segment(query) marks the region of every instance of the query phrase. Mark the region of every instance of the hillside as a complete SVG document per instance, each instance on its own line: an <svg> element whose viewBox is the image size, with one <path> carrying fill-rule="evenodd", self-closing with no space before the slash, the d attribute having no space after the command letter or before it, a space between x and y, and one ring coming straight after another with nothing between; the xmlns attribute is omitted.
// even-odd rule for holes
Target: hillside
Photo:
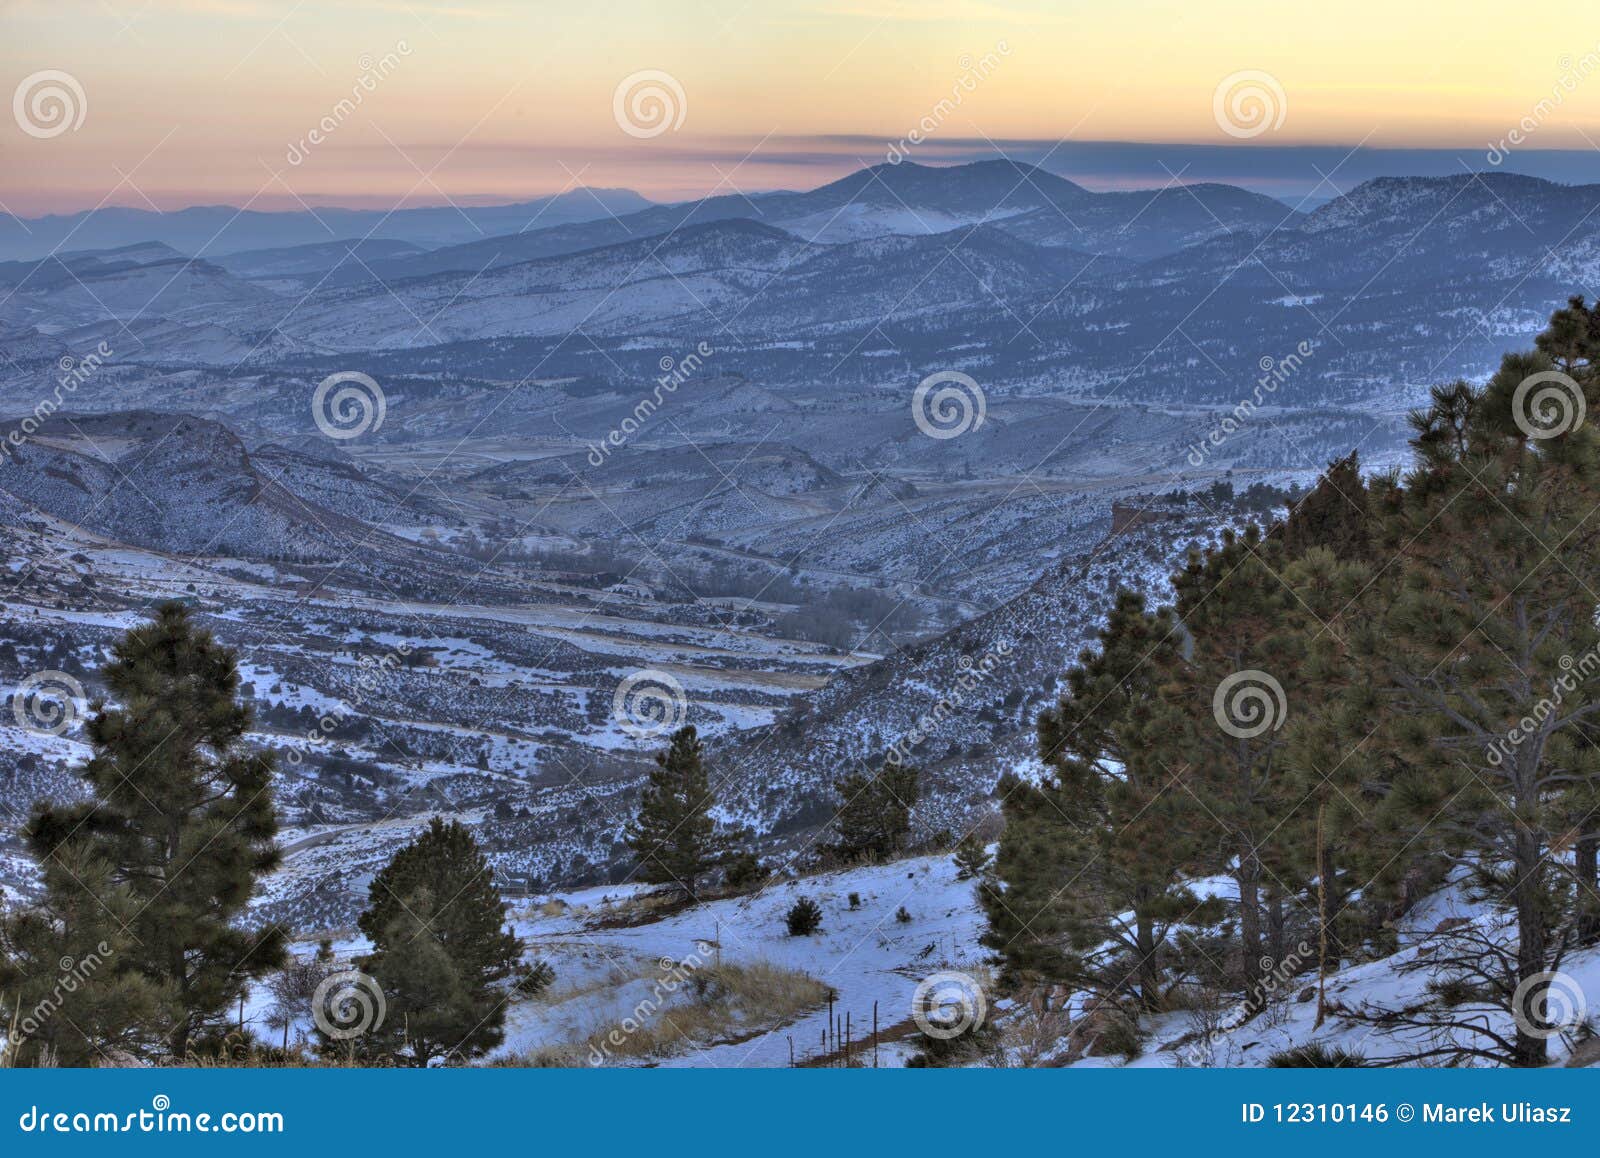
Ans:
<svg viewBox="0 0 1600 1158"><path fill-rule="evenodd" d="M370 516L383 506L379 491L356 471L314 476L314 460L270 451L259 464L234 433L221 424L191 417L150 412L132 412L75 418L13 450L0 489L38 511L121 542L178 554L235 556L250 559L337 563L362 542L371 554L413 553L412 547L362 524L348 512L363 508ZM331 505L321 505L310 497L317 494Z"/></svg>
<svg viewBox="0 0 1600 1158"><path fill-rule="evenodd" d="M724 810L808 847L820 837L817 826L833 816L832 783L849 768L874 768L891 749L923 774L918 821L921 836L968 830L993 813L989 795L1002 773L1034 768L1036 712L1053 703L1060 676L1082 648L1089 645L1118 587L1146 592L1154 602L1169 597L1167 579L1191 547L1212 542L1221 530L1219 520L1208 512L1162 518L1112 537L1108 522L1089 521L1060 546L1061 557L1021 594L933 639L901 648L875 663L840 673L777 724L728 737L712 750Z"/></svg>

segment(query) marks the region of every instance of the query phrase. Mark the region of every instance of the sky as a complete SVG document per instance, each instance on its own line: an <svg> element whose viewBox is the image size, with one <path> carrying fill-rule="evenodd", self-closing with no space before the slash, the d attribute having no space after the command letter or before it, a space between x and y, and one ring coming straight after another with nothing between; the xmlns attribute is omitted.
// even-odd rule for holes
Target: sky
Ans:
<svg viewBox="0 0 1600 1158"><path fill-rule="evenodd" d="M1351 0L1322 5L1144 0L1086 3L1033 0L523 0L0 0L0 88L12 96L11 116L0 118L0 211L27 217L117 204L162 210L200 203L265 209L507 202L585 186L631 188L659 200L779 188L807 188L895 154L932 164L1005 153L1104 189L1223 179L1288 196L1324 197L1376 173L1514 169L1571 181L1600 181L1600 28L1590 3L1549 2L1520 13L1503 3Z"/></svg>

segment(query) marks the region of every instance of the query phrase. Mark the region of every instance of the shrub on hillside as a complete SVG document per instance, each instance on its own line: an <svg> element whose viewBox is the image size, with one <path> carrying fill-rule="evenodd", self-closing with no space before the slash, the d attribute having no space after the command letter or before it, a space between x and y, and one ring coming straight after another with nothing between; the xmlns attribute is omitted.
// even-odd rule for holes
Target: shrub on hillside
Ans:
<svg viewBox="0 0 1600 1158"><path fill-rule="evenodd" d="M753 888L763 882L769 874L767 868L753 852L741 851L729 855L724 862L723 882L728 888L739 889Z"/></svg>
<svg viewBox="0 0 1600 1158"><path fill-rule="evenodd" d="M807 936L819 930L822 923L822 909L810 898L800 897L788 911L785 918L787 929L790 936Z"/></svg>

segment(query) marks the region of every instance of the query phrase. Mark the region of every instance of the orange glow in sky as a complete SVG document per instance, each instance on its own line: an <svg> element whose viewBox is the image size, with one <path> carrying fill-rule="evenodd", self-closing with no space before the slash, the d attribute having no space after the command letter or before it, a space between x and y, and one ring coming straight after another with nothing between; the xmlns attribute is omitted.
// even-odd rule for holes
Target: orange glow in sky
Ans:
<svg viewBox="0 0 1600 1158"><path fill-rule="evenodd" d="M0 124L0 204L16 215L64 212L105 204L167 208L205 202L268 208L523 199L582 185L631 187L655 199L811 185L884 157L886 147L917 129L931 146L952 142L1142 141L1240 146L1314 144L1485 148L1521 124L1528 148L1591 150L1600 140L1600 31L1591 4L1551 3L1519 20L1503 3L1383 3L1355 0L1335 5L1147 0L1077 3L1024 0L762 0L593 0L584 4L475 0L10 0L0 12L0 76L13 107ZM1272 123L1253 136L1226 131L1215 109L1219 82L1242 71L1271 77ZM667 124L626 127L617 109L618 84L639 73L666 74ZM31 102L46 72L68 75L67 103L81 103L82 124L54 134L48 105Z"/></svg>

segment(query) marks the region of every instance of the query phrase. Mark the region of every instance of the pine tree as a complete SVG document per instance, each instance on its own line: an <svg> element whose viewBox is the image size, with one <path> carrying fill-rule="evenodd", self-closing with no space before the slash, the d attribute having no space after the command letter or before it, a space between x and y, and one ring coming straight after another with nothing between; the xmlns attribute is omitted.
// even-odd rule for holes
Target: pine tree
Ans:
<svg viewBox="0 0 1600 1158"><path fill-rule="evenodd" d="M365 1054L405 1059L421 1067L438 1058L472 1058L496 1047L504 1038L505 1007L515 992L535 992L548 984L553 975L542 962L528 969L521 964L521 942L506 926L506 906L493 887L490 865L469 831L459 823L433 818L428 830L396 853L370 885L368 907L358 919L359 928L372 942L374 951L357 962L382 990L385 1016L351 1044Z"/></svg>
<svg viewBox="0 0 1600 1158"><path fill-rule="evenodd" d="M1536 349L1557 368L1579 382L1585 392L1588 411L1592 416L1600 383L1600 301L1590 308L1581 296L1570 298L1567 307L1554 313L1546 330L1535 338ZM1577 944L1587 946L1600 940L1600 800L1592 790L1569 789L1574 883L1577 895L1573 933ZM1600 726L1586 722L1580 726L1592 744L1600 745Z"/></svg>
<svg viewBox="0 0 1600 1158"><path fill-rule="evenodd" d="M920 796L919 773L914 767L886 759L876 775L855 772L842 777L834 786L837 802L833 825L837 840L830 846L835 854L846 860L869 859L879 861L891 858L905 846L911 827L911 813Z"/></svg>
<svg viewBox="0 0 1600 1158"><path fill-rule="evenodd" d="M677 885L691 904L699 902L702 879L720 863L733 841L729 834L719 833L710 812L714 801L703 759L703 747L693 726L684 726L672 735L668 748L656 756L656 766L642 792L638 815L626 832L626 839L638 860L638 877L648 883Z"/></svg>
<svg viewBox="0 0 1600 1158"><path fill-rule="evenodd" d="M1405 545L1401 590L1358 638L1384 700L1387 742L1405 763L1384 802L1389 823L1446 852L1477 851L1484 865L1506 865L1502 887L1516 920L1519 948L1508 970L1482 969L1474 978L1509 1009L1514 994L1556 966L1567 946L1552 863L1563 848L1594 832L1593 808L1600 785L1600 753L1592 743L1600 720L1600 685L1590 679L1600 665L1595 596L1589 579L1600 570L1600 525L1590 517L1600 500L1600 437L1592 423L1535 439L1527 431L1529 401L1519 390L1529 376L1564 366L1595 407L1597 381L1590 356L1552 363L1551 353L1589 340L1586 317L1559 316L1537 354L1509 356L1485 390L1455 386L1436 391L1432 408L1414 417L1418 464L1391 505L1388 536ZM1496 1043L1516 1065L1543 1064L1547 1043L1519 1022L1514 1038Z"/></svg>
<svg viewBox="0 0 1600 1158"><path fill-rule="evenodd" d="M1302 709L1289 716L1284 764L1285 794L1295 808L1281 832L1289 838L1269 840L1287 879L1310 881L1315 893L1313 909L1319 979L1318 1025L1326 1014L1325 981L1347 953L1346 927L1352 926L1350 877L1361 882L1360 895L1368 899L1391 892L1413 862L1403 841L1369 821L1392 773L1388 753L1367 745L1381 717L1381 706L1350 652L1350 639L1373 604L1388 598L1393 579L1359 558L1338 557L1329 545L1304 546L1312 537L1297 540L1305 550L1284 570L1284 582L1305 615L1298 617L1303 654L1298 673ZM1349 538L1337 531L1331 538L1349 545Z"/></svg>
<svg viewBox="0 0 1600 1158"><path fill-rule="evenodd" d="M809 898L800 896L785 914L785 925L790 936L808 936L821 928L823 916L820 906Z"/></svg>
<svg viewBox="0 0 1600 1158"><path fill-rule="evenodd" d="M0 1065L88 1066L150 1056L160 1049L170 1011L163 988L127 965L135 945L129 930L139 906L128 887L113 881L110 867L82 847L71 847L42 864L46 892L40 905L21 908L0 919L0 1018L9 1039L0 1056Z"/></svg>
<svg viewBox="0 0 1600 1158"><path fill-rule="evenodd" d="M1084 651L1065 677L1066 690L1056 707L1039 715L1039 752L1054 777L1039 785L1009 783L1002 788L1006 820L994 879L979 891L990 923L983 942L997 951L1013 979L1046 984L1060 983L1114 993L1132 988L1147 1009L1162 1007L1168 934L1177 926L1215 919L1215 905L1202 904L1180 877L1201 867L1207 818L1194 815L1193 799L1175 780L1181 753L1170 746L1171 735L1154 729L1158 684L1170 666L1179 662L1180 634L1170 612L1148 613L1142 595L1122 590L1100 634L1098 648Z"/></svg>
<svg viewBox="0 0 1600 1158"><path fill-rule="evenodd" d="M1084 851L1085 835L1073 812L1080 798L1075 789L1057 781L1037 784L1019 779L1008 771L997 784L1005 821L993 869L977 888L987 923L979 941L994 952L1005 981L1011 985L1047 988L1060 984L1076 989L1095 983L1095 976L1078 947L1085 941L1075 899L1073 871L1093 853Z"/></svg>
<svg viewBox="0 0 1600 1158"><path fill-rule="evenodd" d="M123 887L139 906L127 929L132 942L117 967L139 974L168 996L169 1053L181 1059L219 1029L248 982L274 971L284 960L285 931L273 925L252 931L239 923L259 879L280 863L272 788L273 755L244 746L252 713L239 699L235 654L195 625L184 606L169 602L157 608L153 622L128 631L101 674L116 706L101 705L86 729L94 753L80 773L94 798L79 805L41 807L27 828L29 846L40 862L81 852L109 866L109 883Z"/></svg>
<svg viewBox="0 0 1600 1158"><path fill-rule="evenodd" d="M1291 506L1280 533L1288 554L1294 558L1317 546L1327 549L1340 561L1370 560L1373 551L1371 537L1372 515L1369 508L1367 488L1361 476L1358 451L1330 463L1312 490Z"/></svg>
<svg viewBox="0 0 1600 1158"><path fill-rule="evenodd" d="M1174 578L1176 615L1186 631L1185 649L1166 663L1150 733L1167 753L1168 764L1202 812L1195 824L1214 840L1228 862L1237 887L1242 985L1252 992L1272 965L1284 958L1284 905L1292 903L1301 882L1292 876L1296 859L1286 851L1305 844L1305 832L1296 830L1297 798L1282 759L1287 737L1282 729L1291 711L1306 711L1315 688L1302 676L1305 657L1302 610L1281 575L1288 562L1280 544L1250 525L1241 537L1225 531L1221 546L1192 556L1186 569Z"/></svg>
<svg viewBox="0 0 1600 1158"><path fill-rule="evenodd" d="M1374 563L1376 519L1371 489L1361 475L1358 452L1353 451L1329 463L1313 489L1291 506L1286 520L1272 531L1289 561L1282 578L1300 614L1293 619L1304 653L1300 667L1302 710L1289 716L1286 767L1289 797L1299 796L1289 841L1272 841L1288 876L1314 882L1319 980L1338 967L1345 947L1339 929L1346 921L1345 873L1358 859L1369 871L1362 894L1371 898L1392 867L1409 863L1379 837L1366 821L1373 785L1366 777L1373 762L1359 758L1364 741L1372 734L1379 709L1349 656L1348 635L1370 605L1387 597L1393 578ZM1319 995L1318 1024L1326 1012Z"/></svg>
<svg viewBox="0 0 1600 1158"><path fill-rule="evenodd" d="M953 855L953 861L958 871L957 879L966 880L981 876L989 865L990 855L982 840L975 833L969 832L960 841Z"/></svg>

